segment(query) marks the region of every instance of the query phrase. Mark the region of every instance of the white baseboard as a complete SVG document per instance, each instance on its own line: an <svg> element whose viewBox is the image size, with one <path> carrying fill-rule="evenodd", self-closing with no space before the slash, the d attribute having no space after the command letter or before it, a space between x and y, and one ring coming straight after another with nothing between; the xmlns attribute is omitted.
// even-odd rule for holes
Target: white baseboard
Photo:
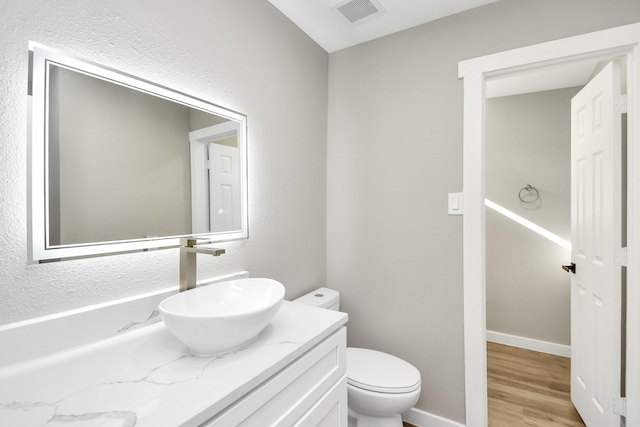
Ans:
<svg viewBox="0 0 640 427"><path fill-rule="evenodd" d="M571 347L566 345L559 344L543 341L522 337L496 332L486 330L486 337L487 341L526 349L570 358L571 356Z"/></svg>
<svg viewBox="0 0 640 427"><path fill-rule="evenodd" d="M418 427L465 427L465 425L421 410L412 407L410 410L402 414L402 420Z"/></svg>

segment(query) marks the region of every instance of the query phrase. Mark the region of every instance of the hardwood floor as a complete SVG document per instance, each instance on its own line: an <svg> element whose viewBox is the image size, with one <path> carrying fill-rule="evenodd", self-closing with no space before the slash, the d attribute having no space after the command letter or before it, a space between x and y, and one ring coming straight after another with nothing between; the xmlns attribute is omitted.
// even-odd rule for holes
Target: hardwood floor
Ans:
<svg viewBox="0 0 640 427"><path fill-rule="evenodd" d="M494 343L487 343L488 406L489 416L489 427L586 427L570 401L570 359Z"/></svg>

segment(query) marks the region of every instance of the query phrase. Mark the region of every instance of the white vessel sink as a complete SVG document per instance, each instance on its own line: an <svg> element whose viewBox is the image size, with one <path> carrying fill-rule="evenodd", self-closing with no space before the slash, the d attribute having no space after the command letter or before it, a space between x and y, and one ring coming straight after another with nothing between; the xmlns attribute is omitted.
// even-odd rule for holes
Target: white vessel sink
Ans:
<svg viewBox="0 0 640 427"><path fill-rule="evenodd" d="M285 292L283 285L275 280L263 278L248 278L222 282L193 289L173 295L160 302L159 310L168 329L190 349L191 353L197 356L209 356L227 352L241 348L253 340L269 323L278 310L283 300Z"/></svg>

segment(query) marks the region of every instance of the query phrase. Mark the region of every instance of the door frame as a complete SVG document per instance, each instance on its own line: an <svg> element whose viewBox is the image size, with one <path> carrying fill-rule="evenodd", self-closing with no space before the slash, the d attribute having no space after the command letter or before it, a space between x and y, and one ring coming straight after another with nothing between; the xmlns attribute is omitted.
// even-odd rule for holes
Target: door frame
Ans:
<svg viewBox="0 0 640 427"><path fill-rule="evenodd" d="M210 208L209 203L208 170L208 144L217 141L238 135L240 128L239 123L230 120L220 124L214 125L189 132L190 150L191 190L192 233L197 234L210 233L209 212ZM247 227L240 227L245 230Z"/></svg>
<svg viewBox="0 0 640 427"><path fill-rule="evenodd" d="M626 57L627 61L627 201L627 327L626 371L627 425L640 425L640 338L640 289L640 23L636 23L485 56L459 62L458 72L464 83L463 168L463 289L466 427L487 427L486 322L485 245L485 167L484 163L485 141L485 82L489 78L530 71L546 66L591 58Z"/></svg>

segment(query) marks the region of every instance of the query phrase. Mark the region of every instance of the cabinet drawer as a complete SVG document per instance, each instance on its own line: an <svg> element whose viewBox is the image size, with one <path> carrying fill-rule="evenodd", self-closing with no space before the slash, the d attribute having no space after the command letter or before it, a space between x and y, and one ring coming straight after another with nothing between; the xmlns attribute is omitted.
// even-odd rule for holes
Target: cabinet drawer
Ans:
<svg viewBox="0 0 640 427"><path fill-rule="evenodd" d="M253 426L257 427L274 426L291 426L322 398L346 373L346 328L342 327L337 331L245 396L202 425L206 427Z"/></svg>
<svg viewBox="0 0 640 427"><path fill-rule="evenodd" d="M347 379L344 375L339 382L334 385L324 397L319 401L299 420L295 423L294 427L347 427L348 423L347 388Z"/></svg>

